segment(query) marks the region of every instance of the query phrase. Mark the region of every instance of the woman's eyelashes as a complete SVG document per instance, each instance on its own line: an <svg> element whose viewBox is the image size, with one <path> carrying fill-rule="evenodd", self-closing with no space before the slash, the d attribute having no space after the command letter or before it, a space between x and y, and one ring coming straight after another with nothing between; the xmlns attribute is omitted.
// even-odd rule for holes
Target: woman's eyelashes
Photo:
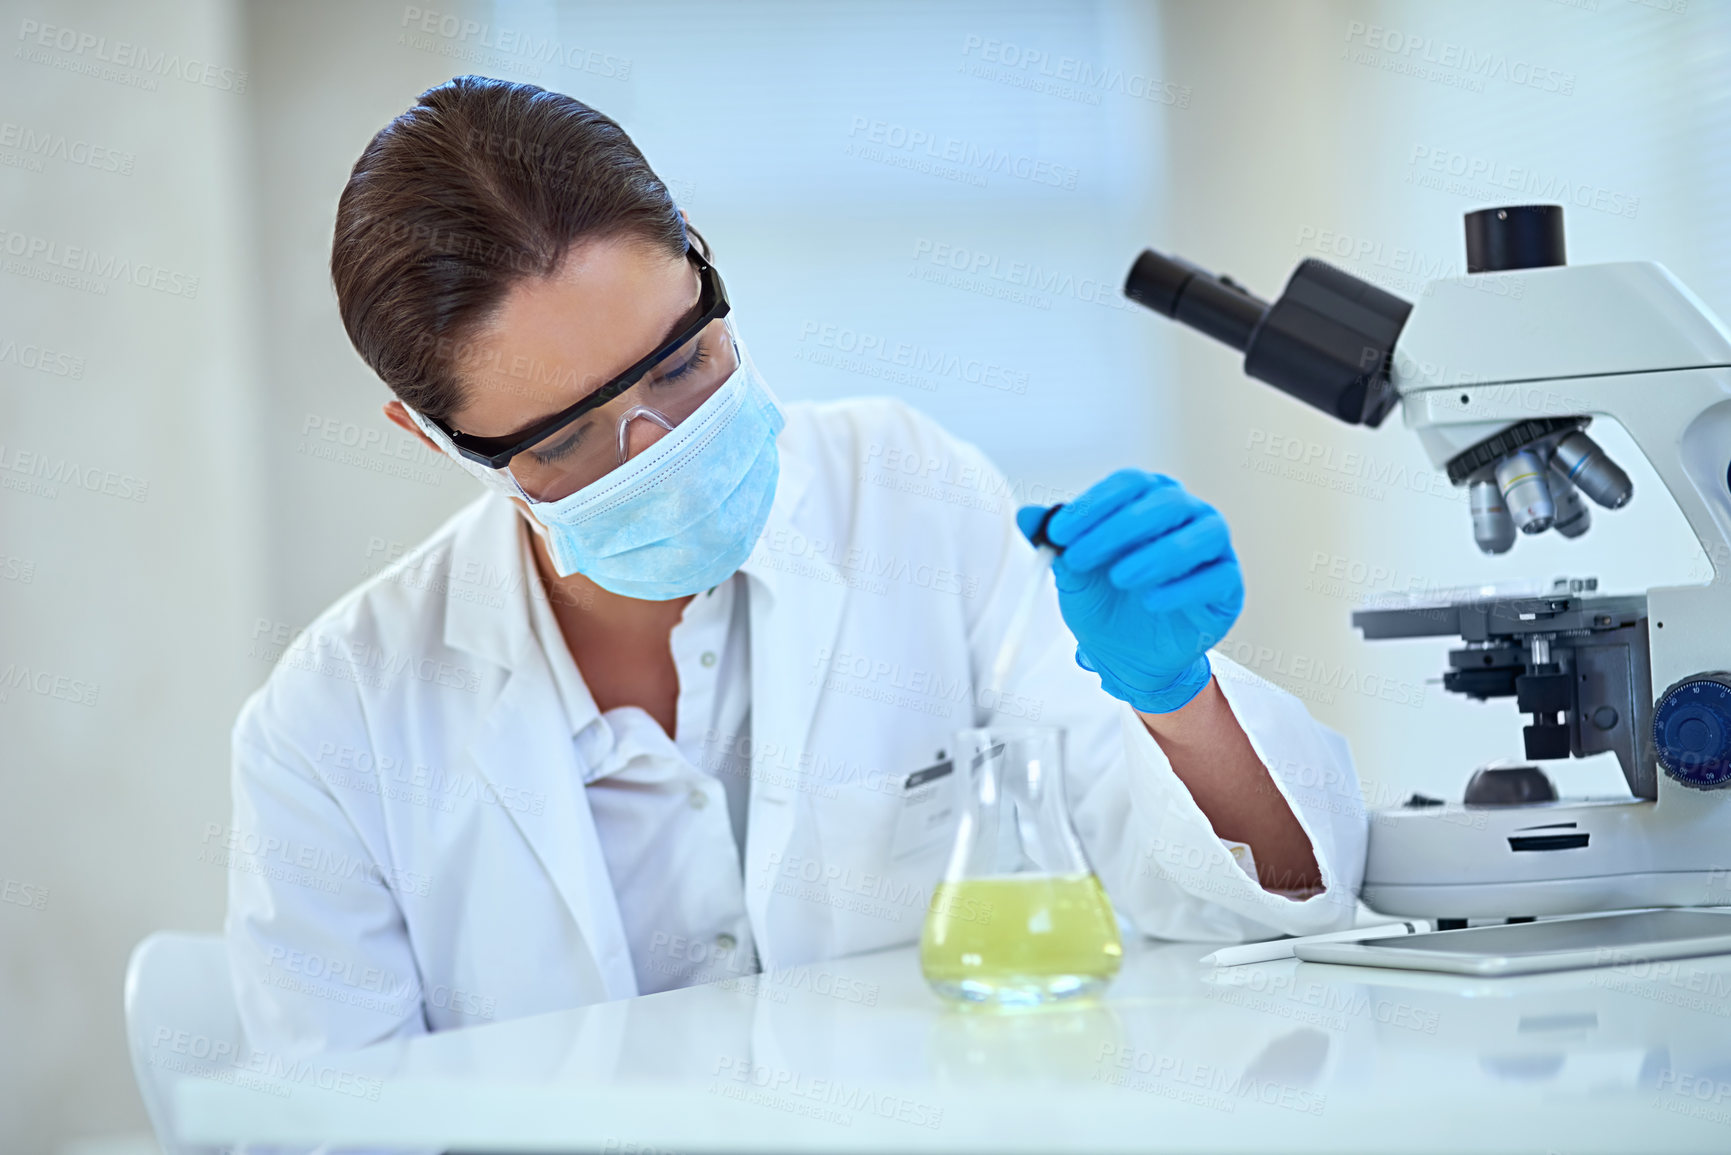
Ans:
<svg viewBox="0 0 1731 1155"><path fill-rule="evenodd" d="M688 357L676 368L662 372L657 379L656 384L668 384L680 382L709 360L709 353L701 339L693 349Z"/></svg>
<svg viewBox="0 0 1731 1155"><path fill-rule="evenodd" d="M689 383L689 378L711 360L711 354L705 342L700 339L677 367L660 371L650 382L651 388ZM555 464L575 451L592 422L585 422L564 434L556 442L530 450L531 456L542 465Z"/></svg>
<svg viewBox="0 0 1731 1155"><path fill-rule="evenodd" d="M588 427L589 423L585 422L574 430L569 431L554 444L537 448L531 451L531 455L541 464L553 464L570 455L577 447Z"/></svg>

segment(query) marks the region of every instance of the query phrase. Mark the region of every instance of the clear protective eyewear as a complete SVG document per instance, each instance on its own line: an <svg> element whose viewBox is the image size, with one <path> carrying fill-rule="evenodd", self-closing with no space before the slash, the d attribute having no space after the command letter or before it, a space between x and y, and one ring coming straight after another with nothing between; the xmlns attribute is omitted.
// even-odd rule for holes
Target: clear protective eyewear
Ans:
<svg viewBox="0 0 1731 1155"><path fill-rule="evenodd" d="M693 314L667 342L619 376L565 409L521 432L503 437L482 438L460 433L442 421L434 421L463 457L507 474L526 499L535 502L555 502L593 483L629 460L629 428L634 421L647 420L669 432L696 411L738 369L740 358L724 285L712 266L693 247L686 252L699 273L700 295Z"/></svg>

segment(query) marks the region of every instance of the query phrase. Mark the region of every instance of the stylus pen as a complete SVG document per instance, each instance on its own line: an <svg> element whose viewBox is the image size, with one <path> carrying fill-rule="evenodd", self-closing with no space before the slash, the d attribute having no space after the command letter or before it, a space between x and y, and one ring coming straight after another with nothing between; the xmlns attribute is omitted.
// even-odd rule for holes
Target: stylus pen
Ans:
<svg viewBox="0 0 1731 1155"><path fill-rule="evenodd" d="M1270 961L1294 957L1295 944L1319 942L1353 942L1369 939L1430 932L1432 928L1425 920L1410 920L1316 935L1284 938L1223 948L1199 959L1200 965L1228 966Z"/></svg>

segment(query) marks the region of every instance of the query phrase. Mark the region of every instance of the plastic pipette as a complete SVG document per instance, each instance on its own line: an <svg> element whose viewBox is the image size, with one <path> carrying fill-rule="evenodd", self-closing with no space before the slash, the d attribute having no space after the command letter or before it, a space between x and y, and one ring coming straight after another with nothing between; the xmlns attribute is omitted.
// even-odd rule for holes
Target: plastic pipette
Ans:
<svg viewBox="0 0 1731 1155"><path fill-rule="evenodd" d="M1041 562L1030 576L1012 615L992 666L988 685L1001 697L1005 688L1005 682L1022 646L1035 602L1058 550L1049 545L1042 545L1036 549Z"/></svg>
<svg viewBox="0 0 1731 1155"><path fill-rule="evenodd" d="M1059 550L1045 534L1052 516L1063 506L1059 503L1048 509L1030 538L1035 544L1039 564L1030 576L1011 617L992 666L987 686L1001 698L1011 669L1021 649L1036 599Z"/></svg>

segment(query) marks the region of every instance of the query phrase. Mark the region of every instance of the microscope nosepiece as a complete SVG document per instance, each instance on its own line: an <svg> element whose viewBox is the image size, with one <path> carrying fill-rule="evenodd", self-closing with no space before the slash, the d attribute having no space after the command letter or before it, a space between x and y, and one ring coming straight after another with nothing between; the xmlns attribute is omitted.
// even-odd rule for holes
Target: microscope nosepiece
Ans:
<svg viewBox="0 0 1731 1155"><path fill-rule="evenodd" d="M1481 551L1487 554L1501 554L1510 549L1516 538L1515 526L1496 483L1486 478L1472 482L1469 492L1472 527L1475 541Z"/></svg>
<svg viewBox="0 0 1731 1155"><path fill-rule="evenodd" d="M1504 457L1495 468L1497 484L1512 519L1519 530L1527 534L1541 533L1550 527L1555 519L1556 509L1546 478L1546 468L1537 455L1528 450L1519 450Z"/></svg>
<svg viewBox="0 0 1731 1155"><path fill-rule="evenodd" d="M1632 484L1627 474L1609 458L1595 442L1583 432L1576 431L1563 438L1557 445L1552 461L1553 467L1596 503L1608 509L1616 509L1626 504L1632 496Z"/></svg>

